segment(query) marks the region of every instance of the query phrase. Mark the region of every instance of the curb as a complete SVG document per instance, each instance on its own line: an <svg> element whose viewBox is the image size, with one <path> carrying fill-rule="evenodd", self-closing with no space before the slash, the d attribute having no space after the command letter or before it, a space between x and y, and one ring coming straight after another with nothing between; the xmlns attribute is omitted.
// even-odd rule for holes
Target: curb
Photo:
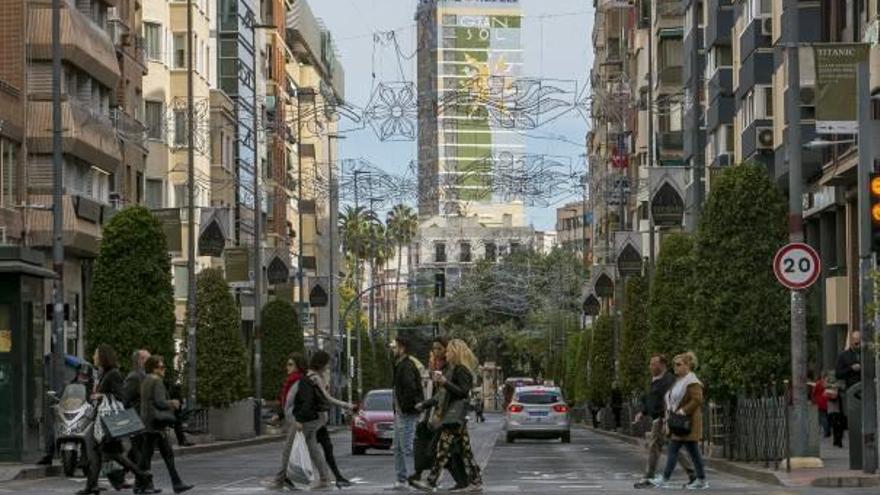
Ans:
<svg viewBox="0 0 880 495"><path fill-rule="evenodd" d="M771 473L753 469L725 460L708 458L704 458L704 464L708 467L715 470L753 481L776 486L786 486L778 477ZM588 430L601 435L635 446L640 446L640 439L619 433L594 428L587 426L583 426Z"/></svg>
<svg viewBox="0 0 880 495"><path fill-rule="evenodd" d="M772 472L751 468L742 464L722 459L704 458L704 462L706 466L715 470L753 481L775 486L796 487L803 485L788 484ZM864 488L880 486L880 476L826 476L824 477L816 477L808 486L822 488ZM597 429L585 425L584 428L595 433L632 445L639 446L640 439L619 433L605 430Z"/></svg>

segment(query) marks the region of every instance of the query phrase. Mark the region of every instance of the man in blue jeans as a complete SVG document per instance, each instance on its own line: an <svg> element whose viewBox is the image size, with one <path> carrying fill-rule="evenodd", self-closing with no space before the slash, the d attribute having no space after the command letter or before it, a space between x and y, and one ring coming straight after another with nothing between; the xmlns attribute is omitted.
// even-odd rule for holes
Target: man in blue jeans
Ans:
<svg viewBox="0 0 880 495"><path fill-rule="evenodd" d="M413 445L416 426L420 416L415 406L424 400L421 371L423 367L419 361L408 354L408 341L399 335L391 345L395 358L393 381L394 404L395 420L393 445L395 461L396 479L394 486L394 490L406 490L410 472L407 467L407 462L413 463Z"/></svg>

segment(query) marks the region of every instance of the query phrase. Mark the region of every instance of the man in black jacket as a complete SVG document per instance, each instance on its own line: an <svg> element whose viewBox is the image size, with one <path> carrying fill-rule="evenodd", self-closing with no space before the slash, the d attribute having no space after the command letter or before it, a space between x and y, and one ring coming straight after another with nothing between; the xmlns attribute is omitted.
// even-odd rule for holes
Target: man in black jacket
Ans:
<svg viewBox="0 0 880 495"><path fill-rule="evenodd" d="M146 375L144 367L147 360L151 356L150 352L144 349L138 349L132 353L131 360L131 370L126 377L124 381L124 407L133 409L140 414L141 406L141 385ZM144 436L140 433L131 437L131 447L127 455L128 458L137 465L140 465L143 452L145 448ZM158 493L162 491L155 489L150 478L148 486L135 485L135 490L137 493L146 494Z"/></svg>
<svg viewBox="0 0 880 495"><path fill-rule="evenodd" d="M835 376L839 380L844 380L847 389L848 389L861 381L861 368L860 361L861 357L860 350L860 332L856 331L850 335L850 346L839 355L836 364Z"/></svg>
<svg viewBox="0 0 880 495"><path fill-rule="evenodd" d="M394 488L399 490L406 489L410 471L407 467L407 460L413 458L413 445L415 430L420 414L415 406L425 399L422 383L422 364L415 358L408 354L409 343L404 337L398 336L392 344L395 360L393 375L394 408L395 418L393 446L395 459L396 477Z"/></svg>
<svg viewBox="0 0 880 495"><path fill-rule="evenodd" d="M650 480L654 478L659 460L666 442L666 437L664 431L665 397L668 391L675 382L676 378L668 369L668 360L664 354L654 354L650 361L650 369L652 380L649 390L642 398L642 411L637 414L634 422L639 424L645 416L651 419L651 431L647 435L647 446L648 454L645 477L634 485L635 488L645 488L652 487ZM684 451L679 454L679 462L686 471L691 482L696 478L692 460Z"/></svg>

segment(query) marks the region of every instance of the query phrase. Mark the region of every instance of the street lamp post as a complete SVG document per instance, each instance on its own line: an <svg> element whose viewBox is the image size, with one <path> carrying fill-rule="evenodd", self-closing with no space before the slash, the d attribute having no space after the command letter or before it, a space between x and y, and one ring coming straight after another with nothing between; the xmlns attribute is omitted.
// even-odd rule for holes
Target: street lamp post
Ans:
<svg viewBox="0 0 880 495"><path fill-rule="evenodd" d="M53 196L52 255L55 277L53 281L53 289L51 353L52 388L60 394L64 379L64 286L63 282L64 262L63 231L63 217L64 213L63 198L62 122L61 95L61 73L60 20L61 0L53 0L51 25L52 37L52 98Z"/></svg>
<svg viewBox="0 0 880 495"><path fill-rule="evenodd" d="M253 325L254 353L254 379L255 395L259 404L262 404L262 337L261 318L263 283L262 260L262 240L263 230L262 226L261 175L259 160L256 152L259 141L259 127L260 113L257 100L257 83L256 54L258 53L256 41L256 33L258 29L278 29L274 24L262 24L256 22L256 14L252 14L250 19L251 23L251 39L254 53L253 90L252 102L254 115L252 131L255 143L253 160L254 174L253 180L254 198L254 250L253 254L254 274L254 321ZM262 421L256 421L257 436L262 433Z"/></svg>
<svg viewBox="0 0 880 495"><path fill-rule="evenodd" d="M187 122L188 126L187 133L187 265L187 301L186 322L187 350L188 364L187 371L188 407L194 408L196 404L197 373L196 368L197 357L196 346L196 312L195 249L195 225L194 216L195 212L194 129L194 106L193 27L193 7L192 0L187 0Z"/></svg>

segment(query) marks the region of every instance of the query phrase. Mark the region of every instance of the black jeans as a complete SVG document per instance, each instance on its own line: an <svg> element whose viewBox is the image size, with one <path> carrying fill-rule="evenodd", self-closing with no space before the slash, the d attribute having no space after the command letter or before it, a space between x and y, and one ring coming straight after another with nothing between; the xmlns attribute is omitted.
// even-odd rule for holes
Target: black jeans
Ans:
<svg viewBox="0 0 880 495"><path fill-rule="evenodd" d="M101 444L97 444L92 437L87 437L86 446L88 458L87 480L86 489L93 489L97 487L103 461L113 461L135 474L139 484L146 484L146 475L149 470L149 466L145 469L137 465L124 455L121 442L117 440L108 440ZM118 486L119 482L111 478L114 486Z"/></svg>
<svg viewBox="0 0 880 495"><path fill-rule="evenodd" d="M149 431L142 434L143 438L143 450L141 456L141 469L148 472L151 468L151 461L156 447L157 447L169 473L173 486L179 486L183 484L175 466L173 451L164 431Z"/></svg>
<svg viewBox="0 0 880 495"><path fill-rule="evenodd" d="M843 438L846 427L846 418L842 413L838 412L828 413L828 420L830 424L833 436L833 445L839 447L843 447Z"/></svg>
<svg viewBox="0 0 880 495"><path fill-rule="evenodd" d="M346 479L340 472L334 457L332 441L325 425L316 432L316 438L323 450L325 459L329 467L333 474L336 481Z"/></svg>
<svg viewBox="0 0 880 495"><path fill-rule="evenodd" d="M682 441L670 439L667 452L667 462L663 477L668 480L671 476L677 463L679 451L683 445L691 458L693 462L697 478L701 480L705 480L705 473L702 459L697 442L693 441Z"/></svg>

